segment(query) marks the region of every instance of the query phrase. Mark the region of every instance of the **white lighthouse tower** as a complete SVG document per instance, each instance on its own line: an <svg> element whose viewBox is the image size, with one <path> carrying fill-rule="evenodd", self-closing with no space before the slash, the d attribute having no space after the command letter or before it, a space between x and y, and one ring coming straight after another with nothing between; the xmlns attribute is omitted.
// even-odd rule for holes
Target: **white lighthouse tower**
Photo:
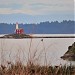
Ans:
<svg viewBox="0 0 75 75"><path fill-rule="evenodd" d="M18 22L16 22L16 29L19 29L18 24Z"/></svg>

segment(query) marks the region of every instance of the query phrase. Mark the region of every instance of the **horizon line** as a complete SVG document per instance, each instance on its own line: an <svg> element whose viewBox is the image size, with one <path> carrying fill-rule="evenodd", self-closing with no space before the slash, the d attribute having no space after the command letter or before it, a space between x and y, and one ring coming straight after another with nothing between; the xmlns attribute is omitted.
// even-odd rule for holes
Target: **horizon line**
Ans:
<svg viewBox="0 0 75 75"><path fill-rule="evenodd" d="M51 22L55 23L53 22L56 22L61 23L65 21L68 21L66 22L70 21L74 21L75 23L75 20L63 20L61 21L55 20L53 21L41 21L37 23L26 23L22 22L24 23L20 22L17 21L19 25L20 24L38 24L46 22L52 23ZM16 24L16 22L11 23L7 22L8 23L4 22L0 22L1 25L1 23L8 24Z"/></svg>

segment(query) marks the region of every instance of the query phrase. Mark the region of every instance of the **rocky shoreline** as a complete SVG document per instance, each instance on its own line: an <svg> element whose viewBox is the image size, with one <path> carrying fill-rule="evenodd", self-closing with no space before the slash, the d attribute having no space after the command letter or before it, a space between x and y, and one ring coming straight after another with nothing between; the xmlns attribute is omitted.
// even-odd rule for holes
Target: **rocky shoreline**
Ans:
<svg viewBox="0 0 75 75"><path fill-rule="evenodd" d="M7 35L1 36L0 38L16 38L14 39L21 38L30 38L32 36L25 34L9 34Z"/></svg>
<svg viewBox="0 0 75 75"><path fill-rule="evenodd" d="M72 44L73 45L68 47L68 51L62 56L61 57L62 59L71 61L75 61L75 42Z"/></svg>

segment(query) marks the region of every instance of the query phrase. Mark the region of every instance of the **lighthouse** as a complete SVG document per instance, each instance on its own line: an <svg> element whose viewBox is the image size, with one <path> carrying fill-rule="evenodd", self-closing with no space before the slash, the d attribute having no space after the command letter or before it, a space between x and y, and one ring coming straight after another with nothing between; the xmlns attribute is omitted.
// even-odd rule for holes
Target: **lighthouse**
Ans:
<svg viewBox="0 0 75 75"><path fill-rule="evenodd" d="M16 22L16 29L18 29L18 22Z"/></svg>
<svg viewBox="0 0 75 75"><path fill-rule="evenodd" d="M24 34L24 29L23 28L19 28L18 22L16 22L16 34Z"/></svg>

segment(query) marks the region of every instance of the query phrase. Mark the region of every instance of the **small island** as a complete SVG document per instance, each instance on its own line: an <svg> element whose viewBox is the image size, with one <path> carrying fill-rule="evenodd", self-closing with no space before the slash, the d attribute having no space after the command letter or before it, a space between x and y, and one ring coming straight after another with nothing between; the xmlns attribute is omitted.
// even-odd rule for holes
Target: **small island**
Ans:
<svg viewBox="0 0 75 75"><path fill-rule="evenodd" d="M17 39L20 38L18 39L25 38L31 38L31 36L26 34L9 34L5 35L1 37L0 38L12 38Z"/></svg>
<svg viewBox="0 0 75 75"><path fill-rule="evenodd" d="M16 23L15 33L11 34L8 34L1 37L0 38L16 38L14 39L21 38L31 38L31 36L24 33L24 29L23 28L19 28L18 23Z"/></svg>
<svg viewBox="0 0 75 75"><path fill-rule="evenodd" d="M62 59L71 61L75 61L75 42L72 44L73 45L68 47L68 51L62 56L61 57Z"/></svg>

